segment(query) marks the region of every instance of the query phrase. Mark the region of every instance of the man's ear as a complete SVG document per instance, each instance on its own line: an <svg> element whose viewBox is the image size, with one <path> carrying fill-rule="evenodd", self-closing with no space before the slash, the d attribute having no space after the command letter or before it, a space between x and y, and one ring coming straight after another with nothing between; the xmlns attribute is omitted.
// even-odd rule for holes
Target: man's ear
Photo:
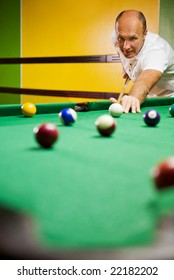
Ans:
<svg viewBox="0 0 174 280"><path fill-rule="evenodd" d="M146 29L144 33L144 35L147 35L148 29Z"/></svg>

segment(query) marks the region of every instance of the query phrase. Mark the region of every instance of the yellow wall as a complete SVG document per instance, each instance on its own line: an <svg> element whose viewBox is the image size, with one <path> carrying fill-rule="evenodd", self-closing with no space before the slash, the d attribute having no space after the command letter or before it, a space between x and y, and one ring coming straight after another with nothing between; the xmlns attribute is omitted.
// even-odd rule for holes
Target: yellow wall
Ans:
<svg viewBox="0 0 174 280"><path fill-rule="evenodd" d="M139 9L146 15L148 23L149 29L154 32L158 32L158 12L159 0L144 1L134 0L130 1L102 0L90 0L86 1L72 0L22 0L22 57L45 56L67 56L109 54L116 53L111 42L111 34L114 27L115 18L118 13L125 9ZM123 82L121 75L121 65L113 63L97 64L58 64L22 65L22 87L29 88L72 90L120 92ZM31 101L37 103L41 102L68 101L74 101L74 98L64 98L28 96L22 95L22 102Z"/></svg>

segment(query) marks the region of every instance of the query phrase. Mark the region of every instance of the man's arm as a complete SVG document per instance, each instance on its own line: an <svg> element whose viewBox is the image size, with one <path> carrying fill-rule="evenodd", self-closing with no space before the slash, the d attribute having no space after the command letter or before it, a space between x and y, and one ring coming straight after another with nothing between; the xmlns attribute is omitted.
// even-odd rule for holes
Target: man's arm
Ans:
<svg viewBox="0 0 174 280"><path fill-rule="evenodd" d="M150 70L145 70L141 72L141 73L131 88L129 92L129 95L124 95L122 99L122 104L124 112L127 113L128 113L130 109L132 112L133 113L140 112L140 105L142 104L150 90L151 90L160 79L162 76L162 72L155 70L148 69Z"/></svg>

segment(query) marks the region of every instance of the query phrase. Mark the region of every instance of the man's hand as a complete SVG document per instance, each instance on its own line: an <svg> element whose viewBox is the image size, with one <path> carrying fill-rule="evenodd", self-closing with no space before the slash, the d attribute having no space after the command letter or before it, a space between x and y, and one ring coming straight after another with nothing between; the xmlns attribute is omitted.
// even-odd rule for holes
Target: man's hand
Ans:
<svg viewBox="0 0 174 280"><path fill-rule="evenodd" d="M131 110L132 113L139 113L141 112L140 107L140 103L138 99L138 98L132 96L126 95L124 95L122 99L122 104L124 113L128 113Z"/></svg>
<svg viewBox="0 0 174 280"><path fill-rule="evenodd" d="M142 104L146 98L149 92L160 79L162 76L162 72L156 70L148 69L150 70L145 70L141 72L141 73L129 91L129 95L124 95L121 100L121 105L122 103L124 113L128 113L130 111L133 113L137 113L141 112L140 109L140 104ZM118 102L115 98L109 98L112 103Z"/></svg>
<svg viewBox="0 0 174 280"><path fill-rule="evenodd" d="M123 108L123 112L126 113L128 113L130 111L133 113L139 113L141 112L140 108L140 104L139 100L135 97L127 95L125 95L122 97L122 101L121 103ZM116 103L118 102L116 98L111 97L110 100L112 103Z"/></svg>

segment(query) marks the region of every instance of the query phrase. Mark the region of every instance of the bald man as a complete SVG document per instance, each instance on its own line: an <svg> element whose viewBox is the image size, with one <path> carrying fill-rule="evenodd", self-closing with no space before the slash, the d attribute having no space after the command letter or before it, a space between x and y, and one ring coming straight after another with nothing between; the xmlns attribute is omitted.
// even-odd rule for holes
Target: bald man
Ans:
<svg viewBox="0 0 174 280"><path fill-rule="evenodd" d="M149 32L146 25L146 19L141 11L131 10L127 10L120 13L117 17L115 22L114 39L114 44L122 62L123 70L123 78L129 77L129 79L133 81L133 85L130 89L129 93L123 96L121 100L124 112L127 113L130 111L134 113L140 112L141 105L146 98L147 97L167 97L174 96L174 52L171 46L163 39L159 35ZM117 102L116 98L110 98L111 103Z"/></svg>

